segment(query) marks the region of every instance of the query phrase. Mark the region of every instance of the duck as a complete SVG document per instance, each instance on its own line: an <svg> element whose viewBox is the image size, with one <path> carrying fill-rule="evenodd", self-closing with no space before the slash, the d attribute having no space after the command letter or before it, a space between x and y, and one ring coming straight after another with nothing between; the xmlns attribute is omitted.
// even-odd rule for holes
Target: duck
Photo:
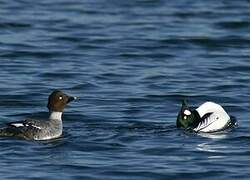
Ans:
<svg viewBox="0 0 250 180"><path fill-rule="evenodd" d="M238 125L235 117L230 115L226 112L222 106L214 102L209 101L205 102L195 109L190 109L185 99L184 101L183 99L181 109L178 114L176 123L177 127L177 128L181 128L194 131L195 132L211 133L224 131L230 129Z"/></svg>
<svg viewBox="0 0 250 180"><path fill-rule="evenodd" d="M55 90L49 95L48 100L48 102L47 107L49 111L49 116L47 120L43 120L33 119L28 118L22 121L19 121L7 123L5 127L0 128L0 137L15 137L28 140L48 140L58 138L62 135L63 131L62 115L65 107L66 107L66 105L72 101L77 99L77 97L70 96L66 94L59 90Z"/></svg>

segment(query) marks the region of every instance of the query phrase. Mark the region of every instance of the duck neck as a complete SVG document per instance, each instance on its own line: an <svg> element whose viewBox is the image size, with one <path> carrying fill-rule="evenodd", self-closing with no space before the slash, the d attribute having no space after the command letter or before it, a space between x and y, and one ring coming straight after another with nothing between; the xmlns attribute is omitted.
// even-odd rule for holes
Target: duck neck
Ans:
<svg viewBox="0 0 250 180"><path fill-rule="evenodd" d="M62 112L51 111L50 114L49 119L52 120L62 121Z"/></svg>

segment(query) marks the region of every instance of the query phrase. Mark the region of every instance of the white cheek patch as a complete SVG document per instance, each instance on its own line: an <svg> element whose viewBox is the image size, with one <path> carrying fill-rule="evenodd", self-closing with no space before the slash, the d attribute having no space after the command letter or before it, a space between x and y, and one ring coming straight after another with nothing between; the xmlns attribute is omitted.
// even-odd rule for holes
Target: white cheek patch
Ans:
<svg viewBox="0 0 250 180"><path fill-rule="evenodd" d="M184 113L184 114L188 116L192 114L191 113L189 110L185 110Z"/></svg>

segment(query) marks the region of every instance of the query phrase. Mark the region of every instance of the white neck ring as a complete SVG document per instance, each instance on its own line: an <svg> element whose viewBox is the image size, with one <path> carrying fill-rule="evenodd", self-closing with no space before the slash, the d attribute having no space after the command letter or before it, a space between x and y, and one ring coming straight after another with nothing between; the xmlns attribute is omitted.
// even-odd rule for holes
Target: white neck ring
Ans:
<svg viewBox="0 0 250 180"><path fill-rule="evenodd" d="M49 119L52 120L62 120L62 112L58 112L52 111L50 114L50 115Z"/></svg>

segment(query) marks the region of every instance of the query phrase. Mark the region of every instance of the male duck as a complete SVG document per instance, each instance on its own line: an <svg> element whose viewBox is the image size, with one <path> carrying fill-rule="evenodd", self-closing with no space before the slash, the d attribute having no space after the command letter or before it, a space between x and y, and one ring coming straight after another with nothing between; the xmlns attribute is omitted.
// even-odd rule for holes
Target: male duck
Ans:
<svg viewBox="0 0 250 180"><path fill-rule="evenodd" d="M177 128L183 128L195 131L196 132L203 132L208 133L221 131L229 129L237 125L236 119L233 117L228 115L226 111L224 110L222 106L213 102L206 102L197 108L193 110L190 109L187 104L185 100L182 102L182 106L177 118Z"/></svg>

